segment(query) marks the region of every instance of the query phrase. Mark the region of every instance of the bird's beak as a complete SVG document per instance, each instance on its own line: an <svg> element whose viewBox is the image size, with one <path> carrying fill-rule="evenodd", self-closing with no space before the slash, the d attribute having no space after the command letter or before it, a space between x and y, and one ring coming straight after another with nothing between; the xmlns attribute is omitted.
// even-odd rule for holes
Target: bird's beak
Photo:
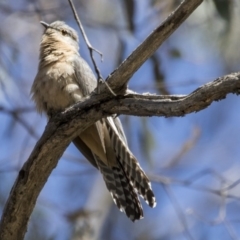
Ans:
<svg viewBox="0 0 240 240"><path fill-rule="evenodd" d="M43 21L40 21L41 24L47 29L49 26L49 24Z"/></svg>

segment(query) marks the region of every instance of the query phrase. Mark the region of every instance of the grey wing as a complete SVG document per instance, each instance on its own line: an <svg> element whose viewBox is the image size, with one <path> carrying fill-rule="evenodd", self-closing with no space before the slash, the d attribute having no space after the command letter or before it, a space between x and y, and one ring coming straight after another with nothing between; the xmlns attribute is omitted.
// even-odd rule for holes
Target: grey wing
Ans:
<svg viewBox="0 0 240 240"><path fill-rule="evenodd" d="M80 88L83 92L83 96L87 96L88 95L97 87L97 83L96 78L87 62L79 56L75 59L74 63L75 75L76 81ZM127 140L125 135L123 129L120 119L116 117L112 117L114 124L116 127L123 141L127 144Z"/></svg>
<svg viewBox="0 0 240 240"><path fill-rule="evenodd" d="M81 90L84 97L88 95L96 88L97 84L97 82L95 76L87 62L78 55L77 54L73 62L74 64L75 78L76 82ZM95 159L91 150L81 139L80 137L76 137L73 141L74 144L86 158L90 161L92 165L98 168Z"/></svg>
<svg viewBox="0 0 240 240"><path fill-rule="evenodd" d="M72 141L79 151L83 154L85 158L89 160L89 161L94 167L98 168L98 167L96 163L95 159L92 152L88 147L81 139L79 136L77 137Z"/></svg>
<svg viewBox="0 0 240 240"><path fill-rule="evenodd" d="M93 72L87 62L79 56L76 56L74 60L75 79L79 87L82 91L84 97L88 95L97 87L97 83L96 78Z"/></svg>

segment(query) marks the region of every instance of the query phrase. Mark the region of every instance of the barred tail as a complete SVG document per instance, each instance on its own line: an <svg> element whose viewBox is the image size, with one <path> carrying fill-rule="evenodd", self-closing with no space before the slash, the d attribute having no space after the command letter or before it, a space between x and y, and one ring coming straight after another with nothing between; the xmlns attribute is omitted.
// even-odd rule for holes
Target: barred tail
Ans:
<svg viewBox="0 0 240 240"><path fill-rule="evenodd" d="M150 207L154 207L156 206L156 202L153 191L152 192L151 184L148 178L142 169L134 156L128 148L128 147L121 137L119 137L118 131L111 120L111 118L107 118L106 125L108 129L111 141L114 148L119 165L121 166L127 177L137 191L138 193L145 201Z"/></svg>
<svg viewBox="0 0 240 240"><path fill-rule="evenodd" d="M109 167L104 164L97 156L95 156L98 167L102 174L107 187L110 192L115 203L120 210L121 211L125 212L128 217L133 221L140 219L143 217L143 212L142 207L136 192L123 170L120 166L118 167Z"/></svg>

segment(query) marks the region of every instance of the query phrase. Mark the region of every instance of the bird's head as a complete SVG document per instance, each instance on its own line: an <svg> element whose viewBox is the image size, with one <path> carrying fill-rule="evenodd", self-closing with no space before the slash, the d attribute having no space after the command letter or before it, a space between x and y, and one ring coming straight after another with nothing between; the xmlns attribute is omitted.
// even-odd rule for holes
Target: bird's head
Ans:
<svg viewBox="0 0 240 240"><path fill-rule="evenodd" d="M78 44L78 36L76 31L65 23L61 21L56 21L50 24L49 24L42 21L40 22L45 28L45 30L43 36L42 43L46 46L52 46L53 44L60 45L59 47L61 47L65 45L67 46L71 46L78 50L79 45Z"/></svg>

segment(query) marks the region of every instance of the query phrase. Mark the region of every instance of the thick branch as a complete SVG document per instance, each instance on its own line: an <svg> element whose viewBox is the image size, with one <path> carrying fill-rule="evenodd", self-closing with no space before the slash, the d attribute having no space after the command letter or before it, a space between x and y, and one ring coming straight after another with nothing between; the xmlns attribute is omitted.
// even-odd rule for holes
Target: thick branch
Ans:
<svg viewBox="0 0 240 240"><path fill-rule="evenodd" d="M240 94L240 72L237 72L221 77L198 88L188 95L165 95L139 94L131 92L125 95L113 96L99 95L95 94L81 103L78 103L74 106L66 111L69 119L77 118L76 111L80 110L84 112L84 109L88 110L92 108L97 109L101 109L102 113L102 116L108 116L112 114L119 114L141 116L159 116L170 117L183 116L193 112L197 112L206 108L214 101L218 101L225 98L227 94L231 93L236 94Z"/></svg>
<svg viewBox="0 0 240 240"><path fill-rule="evenodd" d="M199 111L208 107L213 101L217 101L225 98L227 94L232 93L236 94L240 94L240 72L236 72L219 78L212 82L206 84L200 87L190 94L185 96L175 96L177 95L169 96L147 95L131 94L121 97L115 99L114 105L112 108L113 102L109 102L102 106L102 109L107 112L113 113L129 115L142 116L164 116L166 117L183 116L190 113Z"/></svg>
<svg viewBox="0 0 240 240"><path fill-rule="evenodd" d="M31 213L35 205L37 197L52 171L56 166L59 159L71 141L72 138L77 135L76 128L81 132L87 127L102 117L101 113L97 113L95 109L89 110L85 109L83 114L80 110L78 120L73 119L69 122L69 115L65 113L65 116L59 115L49 121L43 134L39 141L38 141L29 158L20 171L13 187L10 193L10 196L5 206L0 226L0 239L3 240L18 240L23 239L27 228L27 224ZM80 117L81 114L84 118Z"/></svg>

